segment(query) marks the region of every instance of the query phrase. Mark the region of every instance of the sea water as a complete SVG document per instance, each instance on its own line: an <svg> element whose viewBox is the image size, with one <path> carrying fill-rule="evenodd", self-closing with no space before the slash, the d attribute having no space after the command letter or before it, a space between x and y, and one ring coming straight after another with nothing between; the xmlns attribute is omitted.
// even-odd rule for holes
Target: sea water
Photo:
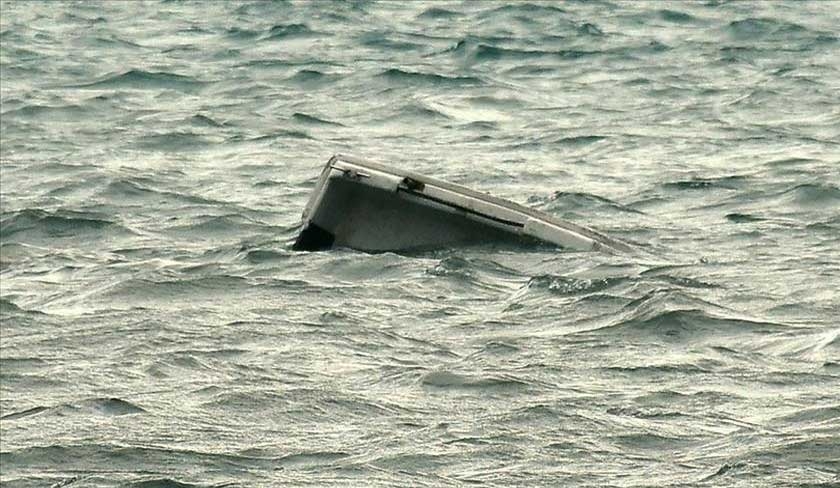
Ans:
<svg viewBox="0 0 840 488"><path fill-rule="evenodd" d="M435 486L838 486L840 476L840 2L594 1L555 2L0 2L0 204L0 410L0 480L5 487ZM350 154L475 188L608 233L637 248L630 254L568 252L561 249L486 245L417 253L293 252L301 212L323 164L334 153Z"/></svg>

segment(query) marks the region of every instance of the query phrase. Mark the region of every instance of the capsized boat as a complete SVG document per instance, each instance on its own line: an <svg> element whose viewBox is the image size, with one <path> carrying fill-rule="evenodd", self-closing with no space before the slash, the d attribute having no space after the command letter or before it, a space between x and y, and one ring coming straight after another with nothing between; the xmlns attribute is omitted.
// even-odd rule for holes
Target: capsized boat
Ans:
<svg viewBox="0 0 840 488"><path fill-rule="evenodd" d="M372 252L421 250L493 242L539 242L582 251L626 252L632 250L627 244L591 229L565 221L527 207L437 179L343 155L335 155L326 164L303 212L302 229L292 249L311 251L340 247Z"/></svg>

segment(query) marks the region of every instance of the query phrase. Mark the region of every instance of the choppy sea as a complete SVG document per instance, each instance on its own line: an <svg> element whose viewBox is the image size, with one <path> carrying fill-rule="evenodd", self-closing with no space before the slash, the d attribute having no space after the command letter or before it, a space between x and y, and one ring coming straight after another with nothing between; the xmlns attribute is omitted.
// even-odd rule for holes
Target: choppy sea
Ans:
<svg viewBox="0 0 840 488"><path fill-rule="evenodd" d="M0 296L0 481L4 487L126 487L319 486L830 487L840 480L840 1L637 1L596 0L553 2L169 2L0 2ZM346 153L466 185L602 231L632 244L639 252L612 255L547 248L482 246L415 253L292 252L302 210L322 165L335 153Z"/></svg>

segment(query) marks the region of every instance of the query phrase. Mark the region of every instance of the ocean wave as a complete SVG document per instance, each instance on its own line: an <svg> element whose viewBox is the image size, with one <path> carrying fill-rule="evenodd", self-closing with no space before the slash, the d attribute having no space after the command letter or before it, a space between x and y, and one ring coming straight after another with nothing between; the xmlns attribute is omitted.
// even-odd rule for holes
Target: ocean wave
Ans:
<svg viewBox="0 0 840 488"><path fill-rule="evenodd" d="M836 421L840 420L840 404L834 405L815 407L806 407L791 413L786 413L776 417L772 420L774 423L787 425L792 423L797 424L804 424L809 428L818 428L822 426L826 428L831 428Z"/></svg>
<svg viewBox="0 0 840 488"><path fill-rule="evenodd" d="M745 213L740 213L736 212L727 214L724 217L731 222L740 224L743 223L749 223L766 221L767 219L762 217L751 214Z"/></svg>
<svg viewBox="0 0 840 488"><path fill-rule="evenodd" d="M521 63L525 60L573 60L591 56L604 55L606 51L573 49L552 50L505 47L491 44L492 39L469 37L458 41L455 45L441 53L451 56L457 57L472 63L481 63L495 61L510 61Z"/></svg>
<svg viewBox="0 0 840 488"><path fill-rule="evenodd" d="M92 42L93 45L106 49L117 47L118 48L128 48L134 50L141 50L145 49L143 45L112 35L107 37L96 37Z"/></svg>
<svg viewBox="0 0 840 488"><path fill-rule="evenodd" d="M478 44L470 49L469 56L476 62L492 61L504 59L514 60L520 62L524 59L545 57L555 55L561 56L568 55L569 51L564 51L563 54L553 53L548 51L506 48L484 44ZM453 52L467 51L466 44L458 44Z"/></svg>
<svg viewBox="0 0 840 488"><path fill-rule="evenodd" d="M112 473L135 473L138 466L163 466L175 463L181 466L199 463L205 466L216 466L219 470L234 464L244 468L261 469L277 467L277 459L186 448L173 448L154 446L139 446L116 443L70 443L66 443L46 444L22 448L15 448L3 451L4 467L9 466L43 466L46 459L63 459L62 469L79 473L102 472L102 466L108 466Z"/></svg>
<svg viewBox="0 0 840 488"><path fill-rule="evenodd" d="M805 329L801 330L795 330L787 334L768 338L756 343L752 347L768 355L792 357L808 361L816 361L828 357L836 356L840 351L840 329L831 330L815 329Z"/></svg>
<svg viewBox="0 0 840 488"><path fill-rule="evenodd" d="M0 312L5 313L10 313L23 312L24 310L22 309L12 301L4 297L0 297Z"/></svg>
<svg viewBox="0 0 840 488"><path fill-rule="evenodd" d="M564 296L581 295L596 293L630 281L630 277L608 277L593 279L583 279L554 275L538 275L530 279L527 284L528 289L548 290L551 293Z"/></svg>
<svg viewBox="0 0 840 488"><path fill-rule="evenodd" d="M840 462L834 453L837 444L840 437L834 429L821 435L813 435L806 439L796 435L784 436L775 436L775 442L753 443L743 449L741 455L734 458L738 460L743 460L740 476L745 479L749 479L762 475L768 466L776 466L781 461L789 465L793 464L806 463L810 466L811 482L806 486L821 486L814 482L815 479L823 481L822 486L829 486L836 485L836 473L840 472Z"/></svg>
<svg viewBox="0 0 840 488"><path fill-rule="evenodd" d="M827 183L807 183L794 186L779 193L778 196L791 203L800 206L816 206L823 207L827 206L837 208L836 205L840 205L840 187Z"/></svg>
<svg viewBox="0 0 840 488"><path fill-rule="evenodd" d="M18 305L12 300L7 297L0 297L0 314L6 315L27 316L33 319L38 319L40 315L42 318L45 314L37 309L31 308L25 308ZM0 363L4 363L4 360L0 359Z"/></svg>
<svg viewBox="0 0 840 488"><path fill-rule="evenodd" d="M472 76L467 76L447 75L436 73L430 73L400 69L401 68L390 68L378 74L377 77L392 83L414 85L437 86L460 86L481 85L485 82L479 78Z"/></svg>
<svg viewBox="0 0 840 488"><path fill-rule="evenodd" d="M483 345L481 349L481 353L501 356L512 355L520 353L524 349L508 342L492 341Z"/></svg>
<svg viewBox="0 0 840 488"><path fill-rule="evenodd" d="M233 234L244 231L273 231L277 229L276 227L263 223L238 213L218 215L202 215L190 217L190 223L180 223L166 228L167 232L189 233L198 236L208 236L216 234Z"/></svg>
<svg viewBox="0 0 840 488"><path fill-rule="evenodd" d="M0 221L0 232L5 240L15 235L16 238L43 237L57 238L83 236L93 233L126 233L131 232L117 222L110 219L108 215L92 212L63 209L54 211L49 211L36 208L32 208L13 212L5 213Z"/></svg>
<svg viewBox="0 0 840 488"><path fill-rule="evenodd" d="M171 302L171 297L194 297L192 304L214 304L226 296L249 296L253 303L258 303L275 295L279 292L296 293L315 290L319 288L327 289L315 283L298 279L249 277L230 274L223 274L225 269L217 264L206 264L195 269L193 274L188 266L161 271L161 276L145 278L128 278L89 292L87 296L78 298L95 305L104 300L119 304L118 309L164 306ZM207 274L213 271L217 274Z"/></svg>
<svg viewBox="0 0 840 488"><path fill-rule="evenodd" d="M326 73L315 69L302 69L287 79L287 81L304 85L308 87L314 87L335 82L339 80L341 76L337 74Z"/></svg>
<svg viewBox="0 0 840 488"><path fill-rule="evenodd" d="M782 327L778 324L734 318L719 317L700 310L670 310L657 313L645 312L636 317L621 321L609 327L609 333L624 332L634 335L638 333L651 334L661 338L679 341L701 337L713 338L721 334L746 334L760 332L771 332Z"/></svg>
<svg viewBox="0 0 840 488"><path fill-rule="evenodd" d="M685 410L689 410L700 406L721 405L732 402L737 402L743 400L743 396L732 392L712 390L704 390L689 392L683 392L665 389L666 390L658 390L643 394L634 399L635 403L641 405L648 405L669 406ZM715 347L715 349L720 349L720 347Z"/></svg>
<svg viewBox="0 0 840 488"><path fill-rule="evenodd" d="M421 20L431 19L434 20L449 20L457 18L464 15L460 13L455 11L440 7L431 7L424 10L424 11L417 15L417 18Z"/></svg>
<svg viewBox="0 0 840 488"><path fill-rule="evenodd" d="M411 41L395 39L389 36L393 34L381 32L370 32L362 34L359 38L359 41L362 45L379 50L383 50L401 52L408 52L413 51L422 52L428 49L427 45Z"/></svg>
<svg viewBox="0 0 840 488"><path fill-rule="evenodd" d="M806 224L805 228L810 231L824 232L829 233L835 233L832 235L840 235L840 216L835 216L824 220L820 220Z"/></svg>
<svg viewBox="0 0 840 488"><path fill-rule="evenodd" d="M284 129L278 129L269 133L248 138L244 138L239 135L234 135L226 140L230 142L236 142L245 141L250 142L271 141L282 141L291 139L310 140L317 140L317 138L310 133L304 130Z"/></svg>
<svg viewBox="0 0 840 488"><path fill-rule="evenodd" d="M631 375L634 376L654 377L664 375L674 375L672 376L709 374L724 365L707 360L708 366L685 361L681 362L637 365L613 365L600 367L605 371Z"/></svg>
<svg viewBox="0 0 840 488"><path fill-rule="evenodd" d="M264 69L269 70L273 69L279 71L285 71L289 69L298 67L300 63L288 59L271 57L262 57L257 59L250 59L237 65L239 68L254 69Z"/></svg>
<svg viewBox="0 0 840 488"><path fill-rule="evenodd" d="M315 467L321 466L325 463L331 463L349 457L351 454L347 452L324 450L309 450L300 452L287 454L278 458L277 461L282 466L288 466L300 468Z"/></svg>
<svg viewBox="0 0 840 488"><path fill-rule="evenodd" d="M188 119L190 124L199 127L210 127L217 128L226 127L227 124L219 122L212 118L206 115L200 114L196 114Z"/></svg>
<svg viewBox="0 0 840 488"><path fill-rule="evenodd" d="M720 189L735 190L743 188L749 184L752 179L748 176L740 175L729 175L731 176L713 177L696 177L691 179L666 182L661 185L664 189L685 190L699 190Z"/></svg>
<svg viewBox="0 0 840 488"><path fill-rule="evenodd" d="M266 405L275 405L279 403L283 403L287 396L278 391L259 391L241 392L234 391L230 392L223 392L215 396L210 400L203 402L201 407L211 409L233 409L241 414L245 412L257 412L264 409Z"/></svg>
<svg viewBox="0 0 840 488"><path fill-rule="evenodd" d="M602 37L606 35L602 29L596 24L589 22L585 22L577 26L576 32L581 35L587 36L598 37Z"/></svg>
<svg viewBox="0 0 840 488"><path fill-rule="evenodd" d="M139 69L133 69L121 73L109 75L97 81L73 86L77 88L92 89L125 89L152 90L168 89L180 91L196 91L206 86L208 82L189 76L163 71L147 71Z"/></svg>
<svg viewBox="0 0 840 488"><path fill-rule="evenodd" d="M263 33L256 29L250 29L234 26L225 29L224 34L229 37L236 40L247 40L245 41L253 40L259 37Z"/></svg>
<svg viewBox="0 0 840 488"><path fill-rule="evenodd" d="M511 268L487 259L466 258L461 256L447 256L438 260L432 265L425 268L425 274L438 281L436 286L453 286L457 288L463 287L488 290L511 290L516 288L522 278L522 274ZM510 245L512 249L521 249L522 245L514 243Z"/></svg>
<svg viewBox="0 0 840 488"><path fill-rule="evenodd" d="M457 390L471 390L475 389L500 392L512 391L518 391L529 387L528 382L512 376L471 376L445 371L433 371L422 376L421 383L423 386L440 389Z"/></svg>
<svg viewBox="0 0 840 488"><path fill-rule="evenodd" d="M344 125L340 123L329 120L324 118L320 118L316 116L304 113L297 112L293 113L291 118L295 121L306 125L317 126L327 126L344 127Z"/></svg>
<svg viewBox="0 0 840 488"><path fill-rule="evenodd" d="M99 197L120 203L142 201L158 203L165 201L171 201L189 205L216 206L222 205L224 202L203 197L189 193L156 188L150 185L163 183L155 178L141 177L124 177L113 179L95 194Z"/></svg>
<svg viewBox="0 0 840 488"><path fill-rule="evenodd" d="M89 116L90 110L87 106L75 104L55 105L27 104L19 108L8 110L2 113L2 117L8 117L30 119L44 119L52 121L65 120L69 120L77 122L80 117Z"/></svg>
<svg viewBox="0 0 840 488"><path fill-rule="evenodd" d="M247 2L240 4L233 10L233 14L240 16L244 20L248 20L253 21L253 18L259 19L270 18L269 15L278 13L278 9L292 8L291 2L287 0L276 0L270 3L264 2Z"/></svg>
<svg viewBox="0 0 840 488"><path fill-rule="evenodd" d="M380 121L385 122L394 120L417 121L425 120L430 122L437 121L441 122L451 120L450 116L435 108L426 104L419 102L410 102L400 106L387 116Z"/></svg>
<svg viewBox="0 0 840 488"><path fill-rule="evenodd" d="M480 17L487 18L494 18L500 16L522 16L527 19L531 16L535 16L542 19L547 17L560 18L564 18L568 11L556 5L541 3L533 3L527 2L518 2L508 5L499 6L486 11L481 12Z"/></svg>
<svg viewBox="0 0 840 488"><path fill-rule="evenodd" d="M801 183L790 186L786 185L777 185L776 189L766 188L760 191L740 192L713 204L713 208L722 208L735 210L735 220L739 219L738 215L758 215L769 220L774 217L780 224L788 226L805 226L822 222L826 222L825 215L834 215L833 209L840 205L840 188L828 182L814 183ZM797 216L808 214L813 221L790 220L777 220L782 216Z"/></svg>
<svg viewBox="0 0 840 488"><path fill-rule="evenodd" d="M183 482L172 478L153 478L145 480L128 482L125 486L129 488L219 488L231 486L227 483L219 484L208 484Z"/></svg>
<svg viewBox="0 0 840 488"><path fill-rule="evenodd" d="M49 410L50 407L38 406L19 411L4 415L0 419L1 420L9 421L36 415L45 411Z"/></svg>
<svg viewBox="0 0 840 488"><path fill-rule="evenodd" d="M686 276L686 271L680 271L678 267L669 266L654 266L639 273L640 278L646 280L650 280L657 283L663 283L681 288L710 289L723 288L722 285L712 282L702 280L692 276Z"/></svg>
<svg viewBox="0 0 840 488"><path fill-rule="evenodd" d="M186 151L205 150L219 141L201 134L187 131L176 131L156 134L147 134L138 138L135 143L138 148L153 151L175 152Z"/></svg>
<svg viewBox="0 0 840 488"><path fill-rule="evenodd" d="M779 40L787 36L793 36L802 34L809 31L801 25L794 23L771 18L747 18L730 22L726 27L726 31L734 38L740 40L751 40L764 39Z"/></svg>
<svg viewBox="0 0 840 488"><path fill-rule="evenodd" d="M42 414L46 415L51 414L55 414L64 417L69 415L80 414L84 415L95 414L110 417L146 413L146 410L128 401L117 398L93 398L75 402L62 404L55 406L38 406L4 415L0 419L5 421L16 420Z"/></svg>
<svg viewBox="0 0 840 488"><path fill-rule="evenodd" d="M621 447L636 450L644 450L657 452L678 450L683 449L696 442L696 438L692 436L668 436L663 433L647 432L638 432L640 433L619 434L610 437L610 441Z"/></svg>
<svg viewBox="0 0 840 488"><path fill-rule="evenodd" d="M584 333L619 334L641 339L645 338L684 343L700 341L715 341L727 337L745 335L755 335L760 336L788 330L787 326L776 323L733 316L732 312L711 303L700 300L677 290L656 289L626 305L614 320Z"/></svg>
<svg viewBox="0 0 840 488"><path fill-rule="evenodd" d="M287 251L264 249L253 249L246 252L244 256L244 259L253 264L259 264L270 263L288 260L293 257L293 254Z"/></svg>
<svg viewBox="0 0 840 488"><path fill-rule="evenodd" d="M79 13L63 13L60 17L60 22L65 22L81 24L87 27L89 25L104 24L108 22L106 18L102 16L87 16L83 14Z"/></svg>
<svg viewBox="0 0 840 488"><path fill-rule="evenodd" d="M218 275L214 276L187 277L164 279L131 278L120 282L110 287L101 295L108 298L115 299L121 297L127 298L132 301L150 299L166 299L172 296L182 296L187 293L195 295L215 290L231 292L235 290L244 290L250 287L248 279L243 277L230 275Z"/></svg>
<svg viewBox="0 0 840 488"><path fill-rule="evenodd" d="M602 141L608 139L608 136L596 135L581 135L577 136L572 136L562 137L552 142L554 144L565 146L575 146L586 145Z"/></svg>
<svg viewBox="0 0 840 488"><path fill-rule="evenodd" d="M55 176L65 176L69 174L75 175L79 174L83 174L86 176L90 173L99 171L101 169L98 165L85 162L77 163L73 163L62 161L50 160L33 167L40 173Z"/></svg>
<svg viewBox="0 0 840 488"><path fill-rule="evenodd" d="M442 276L455 277L467 281L473 281L473 265L467 260L460 257L446 257L438 262L432 267L427 268L426 272L431 275L436 276Z"/></svg>
<svg viewBox="0 0 840 488"><path fill-rule="evenodd" d="M607 210L611 212L617 212L639 214L643 214L643 212L598 195L582 192L574 192L558 191L547 198L537 198L533 197L529 199L529 203L537 203L541 209L550 213L555 213L584 210L588 213L599 210Z"/></svg>
<svg viewBox="0 0 840 488"><path fill-rule="evenodd" d="M477 132L498 131L500 127L499 122L489 121L472 121L455 126L463 129ZM470 142L487 142L496 140L496 138L487 134L480 134L469 139Z"/></svg>
<svg viewBox="0 0 840 488"><path fill-rule="evenodd" d="M818 166L825 163L820 159L797 157L787 157L789 158L774 159L765 163L765 166L775 169L790 170L796 171L797 173L803 170L809 170L814 166Z"/></svg>
<svg viewBox="0 0 840 488"><path fill-rule="evenodd" d="M698 19L690 14L685 12L667 9L663 9L656 12L656 15L662 19L671 22L683 24L697 22Z"/></svg>
<svg viewBox="0 0 840 488"><path fill-rule="evenodd" d="M276 40L291 39L308 38L320 35L305 24L299 23L294 23L292 24L278 24L270 27L262 40Z"/></svg>

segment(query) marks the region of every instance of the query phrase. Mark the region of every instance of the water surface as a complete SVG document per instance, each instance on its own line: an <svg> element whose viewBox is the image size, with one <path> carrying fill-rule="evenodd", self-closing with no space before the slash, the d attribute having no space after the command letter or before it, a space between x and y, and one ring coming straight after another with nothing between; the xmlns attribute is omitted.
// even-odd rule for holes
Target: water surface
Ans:
<svg viewBox="0 0 840 488"><path fill-rule="evenodd" d="M0 331L0 461L3 486L180 487L251 486L837 486L840 437L840 51L838 2L419 2L206 2L0 3L0 204ZM336 152L353 154L476 188L609 233L639 248L633 256L490 245L409 255L290 251L303 207L324 162Z"/></svg>

